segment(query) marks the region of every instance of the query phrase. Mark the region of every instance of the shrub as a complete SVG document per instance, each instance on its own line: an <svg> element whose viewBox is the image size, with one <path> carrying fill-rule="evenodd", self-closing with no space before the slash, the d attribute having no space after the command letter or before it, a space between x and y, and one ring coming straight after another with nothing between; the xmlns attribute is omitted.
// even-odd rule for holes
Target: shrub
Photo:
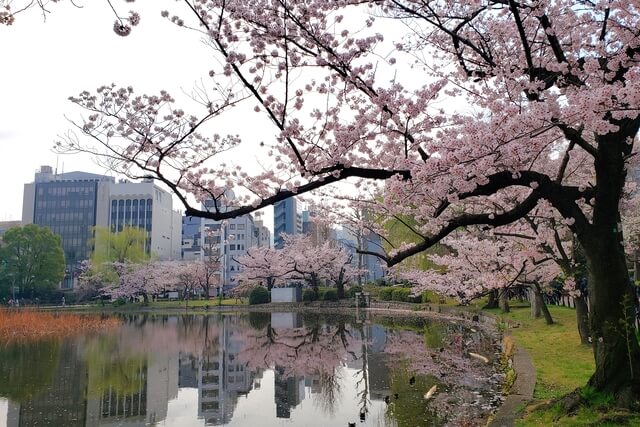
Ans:
<svg viewBox="0 0 640 427"><path fill-rule="evenodd" d="M262 287L256 287L250 292L249 297L249 304L252 305L260 304L269 303L270 299L270 293L266 288Z"/></svg>
<svg viewBox="0 0 640 427"><path fill-rule="evenodd" d="M361 286L355 285L348 288L348 289L345 293L346 297L349 298L354 298L356 293L361 293L363 292L363 288Z"/></svg>
<svg viewBox="0 0 640 427"><path fill-rule="evenodd" d="M438 303L441 299L440 295L433 291L424 291L421 295L422 299L422 303Z"/></svg>
<svg viewBox="0 0 640 427"><path fill-rule="evenodd" d="M386 288L381 288L378 293L378 296L380 300L385 301L391 301L392 299L392 294L394 290L393 288L389 287L384 287Z"/></svg>
<svg viewBox="0 0 640 427"><path fill-rule="evenodd" d="M117 307L118 307L122 306L126 304L126 300L123 298L118 298L112 302L112 306Z"/></svg>
<svg viewBox="0 0 640 427"><path fill-rule="evenodd" d="M311 289L305 289L303 292L302 298L304 302L310 302L314 301L318 299L316 293Z"/></svg>
<svg viewBox="0 0 640 427"><path fill-rule="evenodd" d="M393 288L392 292L392 296L391 300L395 301L399 301L408 302L411 292L411 290L407 288Z"/></svg>
<svg viewBox="0 0 640 427"><path fill-rule="evenodd" d="M323 300L326 301L338 301L338 297L337 290L335 289L328 289L324 292L323 296Z"/></svg>

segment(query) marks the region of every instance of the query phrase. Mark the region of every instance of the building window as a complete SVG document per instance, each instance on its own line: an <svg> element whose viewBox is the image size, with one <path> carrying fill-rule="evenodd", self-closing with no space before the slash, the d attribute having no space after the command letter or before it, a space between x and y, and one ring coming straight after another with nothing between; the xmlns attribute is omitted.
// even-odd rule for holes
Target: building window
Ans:
<svg viewBox="0 0 640 427"><path fill-rule="evenodd" d="M235 230L236 228L236 224L231 224L229 227L230 230Z"/></svg>
<svg viewBox="0 0 640 427"><path fill-rule="evenodd" d="M237 229L240 230L245 230L245 224L238 224Z"/></svg>

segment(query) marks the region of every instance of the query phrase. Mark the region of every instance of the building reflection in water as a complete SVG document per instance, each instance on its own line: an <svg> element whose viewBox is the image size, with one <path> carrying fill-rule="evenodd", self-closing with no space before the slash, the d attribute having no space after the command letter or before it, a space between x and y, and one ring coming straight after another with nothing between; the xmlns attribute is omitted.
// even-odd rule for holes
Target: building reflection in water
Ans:
<svg viewBox="0 0 640 427"><path fill-rule="evenodd" d="M57 366L50 384L29 398L20 403L9 401L7 421L7 427L48 425L55 426L86 426L86 400L87 376L86 366L80 356L77 347L65 342L59 349L60 353ZM51 354L52 359L57 355ZM66 408L62 412L60 408Z"/></svg>
<svg viewBox="0 0 640 427"><path fill-rule="evenodd" d="M179 374L178 383L180 388L198 388L198 417L205 420L206 425L219 425L229 423L236 408L239 396L246 396L251 391L256 373L247 370L245 364L240 363L237 356L242 351L243 343L240 326L225 315L217 325L220 329L217 334L213 334L213 338L204 343L202 354L181 353L179 359Z"/></svg>
<svg viewBox="0 0 640 427"><path fill-rule="evenodd" d="M265 418L294 419L291 414L308 398L323 402L319 411L331 414L340 404L341 380L351 388L355 382L362 397L361 407L366 411L372 400L382 400L389 392L389 372L383 357L385 329L379 326L363 325L352 328L343 322L328 325L318 318L305 325L300 313L272 313L265 318L261 328L251 327L245 316L177 317L146 321L142 326L124 324L119 336L97 337L64 342L59 348L60 354L56 369L48 386L21 402L9 402L7 427L64 426L123 426L132 427L154 425L168 419L168 402L177 398L180 389L197 389L197 416L207 425L223 425L231 422L240 400L261 387L265 370L273 370L273 399L275 414L265 414ZM258 336L258 348L266 351L283 344L296 350L274 353L268 357L261 354L246 356L249 338ZM147 338L164 328L173 328L172 333L162 332L159 339ZM123 346L130 347L130 352L118 353ZM141 335L151 344L139 344ZM320 348L329 348L327 355L319 353ZM337 348L340 356L330 359ZM341 377L341 369L350 371Z"/></svg>

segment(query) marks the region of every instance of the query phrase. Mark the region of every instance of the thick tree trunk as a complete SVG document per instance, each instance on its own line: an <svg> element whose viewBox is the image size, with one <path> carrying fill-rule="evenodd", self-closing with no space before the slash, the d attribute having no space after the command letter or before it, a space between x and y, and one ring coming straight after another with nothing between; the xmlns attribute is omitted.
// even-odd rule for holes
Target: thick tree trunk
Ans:
<svg viewBox="0 0 640 427"><path fill-rule="evenodd" d="M624 253L619 208L622 190L626 177L624 156L631 151L631 147L627 142L627 138L637 132L639 123L631 123L633 129L628 127L629 123L624 123L619 133L598 137L598 150L595 161L596 181L596 190L592 224L578 234L585 251L589 276L588 295L591 309L589 314L596 367L595 371L588 384L599 391L613 394L619 406L634 408L640 407L640 347L636 338L635 321L635 314L637 303L628 272Z"/></svg>
<svg viewBox="0 0 640 427"><path fill-rule="evenodd" d="M579 297L574 298L575 304L577 321L577 325L582 345L590 345L591 343L589 339L591 335L589 325L589 319L587 299L582 293Z"/></svg>
<svg viewBox="0 0 640 427"><path fill-rule="evenodd" d="M336 281L337 295L339 299L343 299L345 295L344 288L344 268L342 268Z"/></svg>
<svg viewBox="0 0 640 427"><path fill-rule="evenodd" d="M508 313L510 312L509 301L506 291L501 291L499 297L499 305L503 313Z"/></svg>
<svg viewBox="0 0 640 427"><path fill-rule="evenodd" d="M534 283L534 298L536 302L536 306L544 317L546 324L549 325L553 324L554 322L548 309L547 305L545 304L541 289L538 283ZM537 317L540 317L539 313Z"/></svg>
<svg viewBox="0 0 640 427"><path fill-rule="evenodd" d="M541 317L542 313L540 304L540 300L538 297L538 293L533 285L529 289L529 297L531 308L531 317L536 318Z"/></svg>
<svg viewBox="0 0 640 427"><path fill-rule="evenodd" d="M319 278L314 274L312 274L311 277L311 286L317 298L319 297Z"/></svg>
<svg viewBox="0 0 640 427"><path fill-rule="evenodd" d="M490 290L488 294L488 300L487 304L482 308L484 309L495 309L499 307L498 300L498 291L494 290Z"/></svg>
<svg viewBox="0 0 640 427"><path fill-rule="evenodd" d="M588 383L600 391L614 393L619 404L626 406L637 406L640 395L640 349L635 334L635 306L634 295L629 279L622 247L618 247L619 243L612 245L603 241L601 249L587 250L589 266L589 294L591 309L590 318L596 370Z"/></svg>
<svg viewBox="0 0 640 427"><path fill-rule="evenodd" d="M337 295L339 299L344 299L345 294L344 287L344 283L341 281L340 281L336 283Z"/></svg>

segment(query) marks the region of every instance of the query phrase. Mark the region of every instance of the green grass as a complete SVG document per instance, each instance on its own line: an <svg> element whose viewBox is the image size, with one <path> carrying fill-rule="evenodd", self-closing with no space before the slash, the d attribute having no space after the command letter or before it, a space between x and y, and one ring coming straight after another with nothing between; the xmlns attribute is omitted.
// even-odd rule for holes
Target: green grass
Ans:
<svg viewBox="0 0 640 427"><path fill-rule="evenodd" d="M487 310L501 317L509 329L517 344L525 348L531 357L537 372L537 381L534 393L534 399L553 399L569 393L579 387L585 385L595 368L593 353L591 347L582 345L577 331L575 310L564 307L550 306L549 309L556 324L546 325L543 318L535 319L531 318L529 307L523 308L512 308L511 312L506 314L499 314L499 310Z"/></svg>
<svg viewBox="0 0 640 427"><path fill-rule="evenodd" d="M525 348L531 357L537 373L537 381L534 391L534 404L524 410L525 415L515 425L522 427L555 426L561 427L596 426L601 427L626 425L631 426L640 426L640 415L617 410L608 407L611 399L606 396L601 396L585 388L581 390L582 397L591 403L579 407L575 414L567 415L559 404L550 406L540 405L561 397L580 387L584 387L595 368L592 347L581 345L576 323L575 310L565 307L549 306L555 325L546 325L543 318L535 319L531 318L529 307L512 307L511 313L501 314L499 310L486 310L500 318L515 340L516 344Z"/></svg>
<svg viewBox="0 0 640 427"><path fill-rule="evenodd" d="M516 421L516 426L521 427L537 427L546 426L569 427L599 427L640 426L640 416L626 412L609 408L587 407L584 406L579 408L576 413L571 416L565 415L560 405L555 405L547 409L539 409L532 412L524 419Z"/></svg>

